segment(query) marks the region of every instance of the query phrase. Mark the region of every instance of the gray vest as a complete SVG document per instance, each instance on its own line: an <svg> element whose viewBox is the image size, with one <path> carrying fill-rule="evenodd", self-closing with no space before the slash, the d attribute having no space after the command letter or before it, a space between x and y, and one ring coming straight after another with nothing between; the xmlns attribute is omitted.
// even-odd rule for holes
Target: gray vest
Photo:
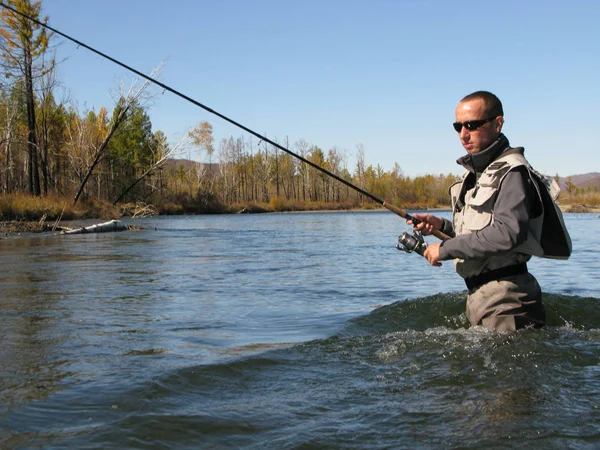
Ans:
<svg viewBox="0 0 600 450"><path fill-rule="evenodd" d="M464 278L470 277L488 271L515 264L527 262L532 255L550 258L567 259L570 255L572 248L570 237L566 229L561 212L555 202L560 190L556 182L534 170L525 159L522 148L516 148L505 152L485 169L472 189L467 190L464 200L465 206L457 212L455 207L466 178L452 185L450 189L452 200L454 232L458 235L479 231L494 222L494 206L500 185L508 172L518 167L526 167L543 208L542 214L528 221L528 234L526 240L518 246L507 252L485 258L468 260L456 259L455 266L457 273Z"/></svg>

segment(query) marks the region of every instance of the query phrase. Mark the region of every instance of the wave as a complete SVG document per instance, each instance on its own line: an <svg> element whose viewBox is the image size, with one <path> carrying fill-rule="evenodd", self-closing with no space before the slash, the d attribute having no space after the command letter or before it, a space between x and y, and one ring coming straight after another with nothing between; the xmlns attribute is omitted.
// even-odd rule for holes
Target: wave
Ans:
<svg viewBox="0 0 600 450"><path fill-rule="evenodd" d="M444 436L450 442L460 435L478 449L480 426L489 427L490 422L501 424L490 439L494 443L505 439L503 425L516 426L522 422L522 414L535 414L536 423L528 426L551 430L548 419L556 410L577 409L588 396L580 387L594 372L599 358L597 325L600 318L600 299L546 293L544 300L548 310L548 326L542 330L523 330L517 333L496 333L481 327L470 328L464 313L465 293L445 293L403 301L380 307L365 315L349 320L341 331L330 337L263 351L210 364L196 364L164 372L161 376L143 382L128 392L104 400L106 405L119 405L120 414L111 414L112 420L102 429L88 429L86 434L79 432L68 444L120 442L159 443L166 448L196 448L199 442L219 448L366 448L379 441L386 448L396 448L400 442L417 443L433 433ZM563 420L563 429L574 426L569 420ZM595 393L598 386L595 381L589 388ZM415 435L412 424L423 430Z"/></svg>
<svg viewBox="0 0 600 450"><path fill-rule="evenodd" d="M592 335L597 338L600 319L600 299L554 294L545 294L543 300L547 308L547 326L542 330L526 330L514 334L496 333L481 327L470 327L464 311L466 293L442 293L426 297L400 301L380 307L365 315L349 320L342 329L330 337L301 343L258 344L242 348L237 352L227 353L231 357L219 362L189 366L168 372L165 377L154 382L154 398L160 392L168 396L176 386L196 386L205 395L227 380L230 392L236 390L237 384L229 381L242 379L250 373L254 374L275 371L281 365L307 368L331 359L342 359L350 352L355 357L363 356L367 360L376 355L379 359L385 349L400 342L414 344L414 350L421 354L423 347L442 348L449 346L465 349L475 344L485 346L513 340L533 340L538 342L564 338L568 335L576 341L582 339L586 331L593 331Z"/></svg>
<svg viewBox="0 0 600 450"><path fill-rule="evenodd" d="M408 330L423 331L434 328L441 327L452 329L469 328L469 323L465 314L466 292L455 292L453 293L439 293L431 296L399 301L376 309L369 314L354 319L340 332L340 336L380 334ZM581 330L598 328L600 321L600 299L592 297L583 297L558 294L543 294L542 299L546 309L547 327L567 327Z"/></svg>

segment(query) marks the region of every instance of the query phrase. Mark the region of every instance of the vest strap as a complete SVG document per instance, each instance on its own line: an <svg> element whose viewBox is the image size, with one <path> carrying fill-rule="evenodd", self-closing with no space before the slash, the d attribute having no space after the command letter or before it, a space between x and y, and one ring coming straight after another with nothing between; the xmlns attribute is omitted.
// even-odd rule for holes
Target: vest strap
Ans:
<svg viewBox="0 0 600 450"><path fill-rule="evenodd" d="M526 263L522 263L504 267L497 269L488 271L481 274L466 278L464 280L470 294L480 287L489 282L498 280L512 276L529 273L528 271Z"/></svg>

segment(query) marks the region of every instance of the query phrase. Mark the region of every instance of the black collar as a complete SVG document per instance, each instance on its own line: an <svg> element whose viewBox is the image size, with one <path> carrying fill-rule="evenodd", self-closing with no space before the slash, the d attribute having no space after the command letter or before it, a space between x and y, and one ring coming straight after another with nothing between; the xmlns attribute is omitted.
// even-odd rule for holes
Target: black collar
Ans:
<svg viewBox="0 0 600 450"><path fill-rule="evenodd" d="M498 138L487 148L475 154L467 154L456 160L458 164L463 166L470 172L474 173L478 176L495 160L505 151L509 149L510 145L508 139L501 133Z"/></svg>

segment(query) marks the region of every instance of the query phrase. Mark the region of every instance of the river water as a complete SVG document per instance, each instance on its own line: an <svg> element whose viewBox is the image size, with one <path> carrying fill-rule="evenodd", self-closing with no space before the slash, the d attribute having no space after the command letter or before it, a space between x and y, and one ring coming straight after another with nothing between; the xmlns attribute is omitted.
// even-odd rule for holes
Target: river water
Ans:
<svg viewBox="0 0 600 450"><path fill-rule="evenodd" d="M1 239L0 358L0 448L173 449L233 449L562 448L600 448L600 261L600 220L596 214L565 214L573 241L575 254L567 261L533 259L529 266L544 288L549 327L504 335L468 326L464 315L465 289L449 262L436 269L419 256L395 250L397 236L409 228L391 212L369 212L160 217L135 222L145 230L103 234L61 236L35 235Z"/></svg>

